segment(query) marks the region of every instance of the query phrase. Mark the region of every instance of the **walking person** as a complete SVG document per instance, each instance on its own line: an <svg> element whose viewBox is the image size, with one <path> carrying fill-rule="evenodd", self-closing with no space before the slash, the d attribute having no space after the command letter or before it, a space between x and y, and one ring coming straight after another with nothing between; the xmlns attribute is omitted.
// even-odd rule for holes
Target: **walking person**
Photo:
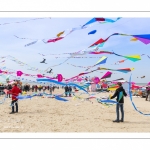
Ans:
<svg viewBox="0 0 150 150"><path fill-rule="evenodd" d="M116 105L116 113L117 117L116 120L112 121L114 122L118 122L116 123L123 122L124 122L124 96L128 96L127 95L123 87L122 88L122 83L118 82L117 85L120 87L118 88L117 88L113 96L109 97L112 99L116 97L118 98L116 99L118 103ZM119 107L121 111L121 120L119 120Z"/></svg>
<svg viewBox="0 0 150 150"><path fill-rule="evenodd" d="M12 112L9 114L14 114L15 113L14 108L14 104L16 107L16 113L18 113L18 99L16 97L20 94L18 93L22 93L22 91L18 88L16 82L15 84L14 82L13 87L12 89L7 92L11 94L12 94L12 100L11 104L12 108Z"/></svg>

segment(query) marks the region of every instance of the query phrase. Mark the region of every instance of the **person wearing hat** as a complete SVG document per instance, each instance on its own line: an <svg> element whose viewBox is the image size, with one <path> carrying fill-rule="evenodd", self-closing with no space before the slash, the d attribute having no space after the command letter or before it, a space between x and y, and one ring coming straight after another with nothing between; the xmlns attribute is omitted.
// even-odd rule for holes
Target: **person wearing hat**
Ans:
<svg viewBox="0 0 150 150"><path fill-rule="evenodd" d="M18 99L16 97L20 94L18 93L22 93L22 91L17 87L17 83L14 83L13 86L13 88L7 92L11 94L12 94L12 100L11 104L12 108L12 112L9 114L11 114L15 113L14 108L14 104L16 107L16 113L18 113Z"/></svg>
<svg viewBox="0 0 150 150"><path fill-rule="evenodd" d="M123 87L122 88L122 84L123 83L119 82L116 84L119 86L116 90L113 96L110 97L110 99L112 99L116 97L118 97L116 99L118 103L116 105L116 111L117 119L112 122L118 122L116 123L123 122L124 122L124 96L128 96L127 95ZM119 107L121 111L121 120L119 120Z"/></svg>

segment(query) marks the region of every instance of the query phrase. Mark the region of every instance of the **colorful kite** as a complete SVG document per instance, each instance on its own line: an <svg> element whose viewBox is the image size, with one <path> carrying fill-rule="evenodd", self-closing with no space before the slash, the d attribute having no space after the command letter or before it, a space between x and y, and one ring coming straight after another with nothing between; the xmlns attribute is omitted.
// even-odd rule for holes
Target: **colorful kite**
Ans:
<svg viewBox="0 0 150 150"><path fill-rule="evenodd" d="M117 85L112 85L106 90L113 91L114 91L118 88L120 87Z"/></svg>
<svg viewBox="0 0 150 150"><path fill-rule="evenodd" d="M127 61L127 59L132 61L135 62L141 60L141 59L140 55L132 55L126 56L120 55L116 53L108 51L98 51L100 52L92 51L82 51L82 53L80 52L76 53L72 53L71 56L75 55L75 56L79 55L92 54L114 54L114 55L126 58L126 59ZM119 61L120 63L125 61L126 60L121 60L123 61Z"/></svg>
<svg viewBox="0 0 150 150"><path fill-rule="evenodd" d="M106 61L108 57L104 56L96 63L96 65L94 66L106 63Z"/></svg>
<svg viewBox="0 0 150 150"><path fill-rule="evenodd" d="M113 73L108 71L102 78L101 76L101 79L110 78L112 74Z"/></svg>
<svg viewBox="0 0 150 150"><path fill-rule="evenodd" d="M93 34L94 34L98 31L96 30L92 30L94 31L89 32L88 35Z"/></svg>
<svg viewBox="0 0 150 150"><path fill-rule="evenodd" d="M101 58L100 59L96 64L91 67L90 66L87 70L86 68L86 71L96 66L96 65L105 64L108 57L104 56Z"/></svg>
<svg viewBox="0 0 150 150"><path fill-rule="evenodd" d="M143 43L147 45L148 44L150 43L150 34L140 35L130 35L118 33L115 33L111 35L104 40L103 38L102 40L102 38L97 41L90 46L89 47L89 48L94 46L98 46L102 47L107 40L112 36L116 35L127 36L131 36L135 38Z"/></svg>
<svg viewBox="0 0 150 150"><path fill-rule="evenodd" d="M17 71L16 75L17 73L17 76L20 76L24 73L21 71Z"/></svg>
<svg viewBox="0 0 150 150"><path fill-rule="evenodd" d="M101 51L97 52L93 51L90 51L89 54L113 54L113 52L105 51Z"/></svg>
<svg viewBox="0 0 150 150"><path fill-rule="evenodd" d="M64 34L65 31L59 33L58 32L57 37L59 37L63 34Z"/></svg>
<svg viewBox="0 0 150 150"><path fill-rule="evenodd" d="M99 67L98 69L101 70L108 70L117 71L125 73L132 72L130 71L134 70L134 68L130 68L118 69L111 69Z"/></svg>
<svg viewBox="0 0 150 150"><path fill-rule="evenodd" d="M130 68L120 69L111 69L99 67L96 69L88 72L80 73L80 74L69 79L64 80L67 81L71 80L75 78L79 78L77 77L82 76L96 71L101 70L107 70L118 71L123 73L127 73L132 71L133 69L134 71L134 68Z"/></svg>
<svg viewBox="0 0 150 150"><path fill-rule="evenodd" d="M60 40L64 38L65 37L58 37L56 38L47 40L46 42L43 40L44 43L46 43L55 42Z"/></svg>
<svg viewBox="0 0 150 150"><path fill-rule="evenodd" d="M60 74L57 75L58 81L59 82L61 82L63 80L63 76Z"/></svg>
<svg viewBox="0 0 150 150"><path fill-rule="evenodd" d="M73 83L66 83L60 82L50 79L37 79L38 82L51 82L57 84L64 85L62 86L69 85L74 86L86 92L87 93L88 93L85 89L78 85Z"/></svg>
<svg viewBox="0 0 150 150"><path fill-rule="evenodd" d="M97 52L89 52L89 54L105 54L103 53L108 54L113 54L117 56L123 57L134 62L141 60L141 59L140 55L132 55L126 56L120 55L116 53L107 51L101 51ZM122 62L126 61L124 60L120 61Z"/></svg>
<svg viewBox="0 0 150 150"><path fill-rule="evenodd" d="M65 30L62 32L58 33L56 38L53 38L46 41L42 39L36 39L25 38L21 38L15 35L15 37L19 38L20 39L24 39L37 40L35 41L30 43L25 45L25 46L29 46L33 44L37 43L38 40L41 41L43 41L45 43L55 42L60 40L64 38L70 34L74 31L84 29L88 27L86 26L97 21L99 22L103 22L108 23L106 22L111 23L113 23L120 19L121 18L118 18L115 20L110 19L106 18L94 18L92 19L88 22L82 26L77 27L70 29L72 30L69 29ZM63 33L64 35L64 32L68 31L67 30L69 31L67 34L62 37L60 37ZM93 32L92 30L90 34L92 34L96 33L95 30Z"/></svg>
<svg viewBox="0 0 150 150"><path fill-rule="evenodd" d="M68 100L65 99L58 96L55 96L55 99L61 101L67 102Z"/></svg>
<svg viewBox="0 0 150 150"><path fill-rule="evenodd" d="M136 38L132 38L131 41L138 41L138 39Z"/></svg>
<svg viewBox="0 0 150 150"><path fill-rule="evenodd" d="M98 84L100 81L101 80L97 77L95 77L91 80L96 84Z"/></svg>
<svg viewBox="0 0 150 150"><path fill-rule="evenodd" d="M113 23L119 20L120 19L122 19L120 17L118 18L115 20L114 20L107 18L94 18L92 19L82 26L83 27L84 27L90 24L97 22L104 22Z"/></svg>

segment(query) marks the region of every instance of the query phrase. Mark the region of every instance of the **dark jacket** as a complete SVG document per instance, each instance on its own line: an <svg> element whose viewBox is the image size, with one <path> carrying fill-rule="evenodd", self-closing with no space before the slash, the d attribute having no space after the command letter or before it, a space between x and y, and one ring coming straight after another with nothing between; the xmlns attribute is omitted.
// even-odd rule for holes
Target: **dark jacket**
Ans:
<svg viewBox="0 0 150 150"><path fill-rule="evenodd" d="M122 86L117 89L116 90L114 94L111 98L112 99L116 97L117 97L117 100L116 98L117 102L122 103L124 103L124 96L128 96L127 95L123 87ZM123 95L121 99L119 101L119 96L122 91Z"/></svg>
<svg viewBox="0 0 150 150"><path fill-rule="evenodd" d="M69 91L69 87L67 86L65 86L65 92L68 92Z"/></svg>
<svg viewBox="0 0 150 150"><path fill-rule="evenodd" d="M9 84L7 87L7 90L11 90L12 88L11 84L10 86Z"/></svg>
<svg viewBox="0 0 150 150"><path fill-rule="evenodd" d="M70 85L68 88L69 92L72 92L72 87Z"/></svg>

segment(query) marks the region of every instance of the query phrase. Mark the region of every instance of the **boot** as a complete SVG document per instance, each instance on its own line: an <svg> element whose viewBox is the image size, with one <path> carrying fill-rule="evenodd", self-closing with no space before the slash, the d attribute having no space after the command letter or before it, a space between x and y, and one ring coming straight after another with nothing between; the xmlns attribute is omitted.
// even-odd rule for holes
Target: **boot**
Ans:
<svg viewBox="0 0 150 150"><path fill-rule="evenodd" d="M118 123L121 121L117 120L112 121Z"/></svg>

